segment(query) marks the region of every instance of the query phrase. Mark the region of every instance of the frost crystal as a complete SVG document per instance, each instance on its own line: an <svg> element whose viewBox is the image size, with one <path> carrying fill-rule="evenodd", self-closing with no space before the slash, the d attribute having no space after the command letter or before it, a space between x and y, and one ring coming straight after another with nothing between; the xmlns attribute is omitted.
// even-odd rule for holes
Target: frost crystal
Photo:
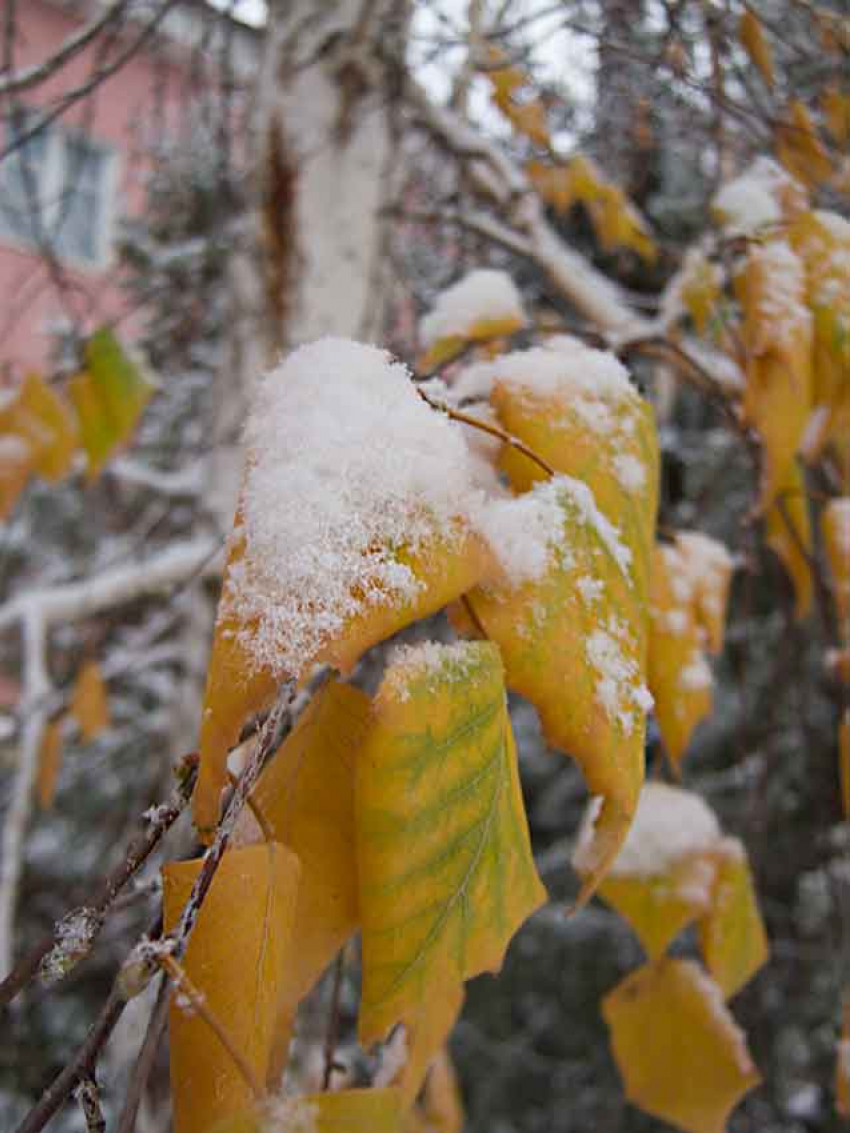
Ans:
<svg viewBox="0 0 850 1133"><path fill-rule="evenodd" d="M93 942L102 925L102 919L95 909L84 906L72 911L56 924L54 935L54 945L41 962L39 973L42 983L49 986L61 980L90 950Z"/></svg>
<svg viewBox="0 0 850 1133"><path fill-rule="evenodd" d="M412 684L422 682L430 691L447 682L469 682L481 665L483 645L469 642L454 642L447 644L429 641L418 644L397 646L390 655L385 677L385 685L399 701L406 702L410 696Z"/></svg>
<svg viewBox="0 0 850 1133"><path fill-rule="evenodd" d="M439 295L433 310L420 321L420 337L424 347L429 347L441 339L468 334L477 322L488 321L514 320L524 325L526 321L519 292L510 276L500 270L480 269L471 272Z"/></svg>

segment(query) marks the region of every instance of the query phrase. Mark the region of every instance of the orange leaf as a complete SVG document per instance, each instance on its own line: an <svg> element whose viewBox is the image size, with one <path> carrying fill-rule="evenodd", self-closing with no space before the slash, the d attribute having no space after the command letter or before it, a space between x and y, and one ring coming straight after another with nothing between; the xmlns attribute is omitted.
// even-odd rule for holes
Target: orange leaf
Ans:
<svg viewBox="0 0 850 1133"><path fill-rule="evenodd" d="M526 172L535 189L542 200L551 205L558 214L562 215L568 212L574 200L573 181L568 167L552 165L536 160L527 162Z"/></svg>
<svg viewBox="0 0 850 1133"><path fill-rule="evenodd" d="M98 665L93 661L88 661L82 665L78 673L71 701L70 710L76 719L84 740L91 741L103 730L109 726L110 719L105 686Z"/></svg>
<svg viewBox="0 0 850 1133"><path fill-rule="evenodd" d="M717 869L717 877L710 910L700 923L700 945L707 968L727 999L732 998L766 962L768 957L768 944L744 847L737 839L725 838L714 856Z"/></svg>
<svg viewBox="0 0 850 1133"><path fill-rule="evenodd" d="M682 300L694 323L695 329L700 336L704 335L721 294L721 275L717 266L711 263L701 251L692 249L686 254L680 290Z"/></svg>
<svg viewBox="0 0 850 1133"><path fill-rule="evenodd" d="M38 374L28 372L13 402L0 412L0 432L15 434L27 442L31 450L33 471L50 481L56 481L69 472L78 440L70 409L65 402Z"/></svg>
<svg viewBox="0 0 850 1133"><path fill-rule="evenodd" d="M761 23L752 11L748 9L743 13L739 26L739 38L751 61L757 68L768 87L772 88L775 82L772 51L763 31Z"/></svg>
<svg viewBox="0 0 850 1133"><path fill-rule="evenodd" d="M296 727L265 768L251 797L273 839L293 850L302 865L293 933L299 947L291 959L287 985L296 1005L355 930L358 924L356 858L353 803L355 763L369 717L370 701L364 692L334 680L321 689L299 720ZM263 833L253 821L252 840L262 840ZM251 810L243 810L244 821L251 823Z"/></svg>
<svg viewBox="0 0 850 1133"><path fill-rule="evenodd" d="M620 983L603 1001L602 1012L611 1032L613 1052L630 1102L689 1133L724 1133L727 1117L740 1099L761 1080L744 1043L744 1038L725 1006L720 990L698 965L690 961L662 958L637 970Z"/></svg>
<svg viewBox="0 0 850 1133"><path fill-rule="evenodd" d="M221 862L201 908L183 961L187 975L204 997L205 1004L240 1051L260 1082L266 1082L278 1051L287 1047L291 1020L286 1009L292 957L297 943L292 936L299 872L298 859L283 846L271 844L227 851ZM254 1098L229 1054L203 1017L182 1005L179 988L172 999L170 1014L171 1075L175 1133L207 1133L213 1123L244 1110ZM200 870L202 859L170 863L163 868L164 913L166 933L176 924Z"/></svg>
<svg viewBox="0 0 850 1133"><path fill-rule="evenodd" d="M827 127L835 140L840 145L846 144L850 138L850 93L842 93L836 86L827 86L821 96L821 104Z"/></svg>
<svg viewBox="0 0 850 1133"><path fill-rule="evenodd" d="M45 810L51 808L55 795L57 778L61 766L63 737L62 732L63 722L61 717L48 723L43 736L39 752L37 786L37 791L40 807Z"/></svg>
<svg viewBox="0 0 850 1133"><path fill-rule="evenodd" d="M434 1054L442 1047L460 1005L463 981L483 971L498 971L510 937L547 896L534 869L505 697L503 671L497 647L489 643L448 646L426 645L403 651L389 668L374 703L374 721L357 763L356 811L363 964L363 985L359 1031L362 1043L383 1039L397 1022L407 1026L410 1054L400 1083L407 1099L413 1100Z"/></svg>

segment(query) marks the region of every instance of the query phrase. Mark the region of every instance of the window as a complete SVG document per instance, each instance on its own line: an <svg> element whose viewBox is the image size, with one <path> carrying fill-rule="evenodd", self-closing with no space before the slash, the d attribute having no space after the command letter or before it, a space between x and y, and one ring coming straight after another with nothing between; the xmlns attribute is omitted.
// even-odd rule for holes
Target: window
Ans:
<svg viewBox="0 0 850 1133"><path fill-rule="evenodd" d="M108 256L111 213L111 151L80 131L67 130L54 124L27 139L0 163L0 233L27 244L36 244L45 239L59 257L93 266L103 265ZM6 126L7 145L13 143L16 134L25 134L33 120L31 112L25 110L14 125Z"/></svg>

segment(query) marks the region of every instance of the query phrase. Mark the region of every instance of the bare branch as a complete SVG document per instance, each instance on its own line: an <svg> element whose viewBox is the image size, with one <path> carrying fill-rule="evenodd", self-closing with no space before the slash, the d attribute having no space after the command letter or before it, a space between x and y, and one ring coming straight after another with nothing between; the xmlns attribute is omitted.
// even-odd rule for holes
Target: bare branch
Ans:
<svg viewBox="0 0 850 1133"><path fill-rule="evenodd" d="M41 62L32 66L21 72L12 74L0 81L0 97L23 91L39 84L52 76L74 56L91 43L108 24L121 16L132 0L116 0L92 20L66 39L54 53Z"/></svg>

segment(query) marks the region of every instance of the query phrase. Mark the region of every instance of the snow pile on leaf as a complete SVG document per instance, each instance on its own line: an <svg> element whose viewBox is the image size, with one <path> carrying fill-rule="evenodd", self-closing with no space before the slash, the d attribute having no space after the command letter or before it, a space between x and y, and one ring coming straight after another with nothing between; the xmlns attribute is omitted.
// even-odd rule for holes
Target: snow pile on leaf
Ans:
<svg viewBox="0 0 850 1133"><path fill-rule="evenodd" d="M721 187L712 201L712 210L722 226L726 237L753 236L760 228L780 223L789 204L800 203L805 199L805 190L779 165L770 158L762 156L758 158L740 175Z"/></svg>
<svg viewBox="0 0 850 1133"><path fill-rule="evenodd" d="M636 813L626 838L610 870L610 876L649 876L661 874L677 862L690 855L716 849L721 839L721 833L715 815L698 795L680 788L661 783L647 783L642 790ZM573 863L578 872L583 873L585 852L590 843L599 806L595 799L586 813L573 856Z"/></svg>
<svg viewBox="0 0 850 1133"><path fill-rule="evenodd" d="M413 599L421 585L398 551L414 552L434 537L453 544L460 536L474 500L472 460L460 428L429 408L416 394L405 367L377 348L345 340L324 339L296 350L260 384L245 436L249 454L237 538L244 538L244 556L230 571L227 598L244 629L246 651L271 670L296 672L321 643L369 606Z"/></svg>
<svg viewBox="0 0 850 1133"><path fill-rule="evenodd" d="M424 346L431 347L443 340L454 337L463 338L489 337L475 333L478 325L511 324L510 330L501 331L505 334L526 324L526 319L520 295L511 277L501 271L490 269L480 269L471 272L439 295L433 309L420 321L420 337Z"/></svg>

